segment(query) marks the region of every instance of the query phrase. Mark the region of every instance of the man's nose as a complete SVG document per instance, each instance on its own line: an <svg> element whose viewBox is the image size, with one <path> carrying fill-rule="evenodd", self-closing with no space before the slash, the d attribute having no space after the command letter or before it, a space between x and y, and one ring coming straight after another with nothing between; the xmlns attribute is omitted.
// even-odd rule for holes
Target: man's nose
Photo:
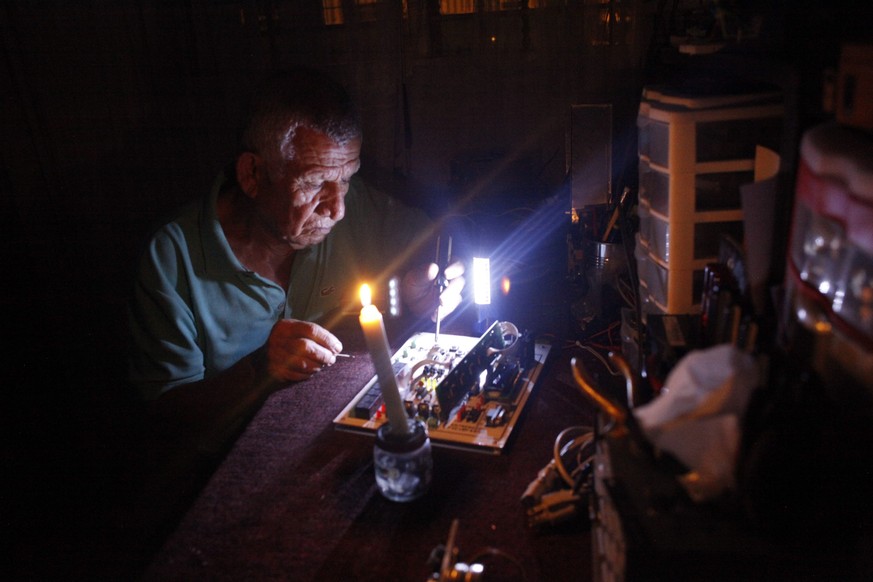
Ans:
<svg viewBox="0 0 873 582"><path fill-rule="evenodd" d="M341 185L332 185L326 188L325 196L319 203L315 211L322 216L328 217L335 221L342 219L345 211L344 197L345 191Z"/></svg>

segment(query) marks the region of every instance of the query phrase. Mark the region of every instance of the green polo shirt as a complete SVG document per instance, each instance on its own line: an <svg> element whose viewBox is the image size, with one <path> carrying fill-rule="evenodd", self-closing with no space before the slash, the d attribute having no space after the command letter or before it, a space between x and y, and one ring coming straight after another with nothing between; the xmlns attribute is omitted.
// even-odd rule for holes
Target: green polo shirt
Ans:
<svg viewBox="0 0 873 582"><path fill-rule="evenodd" d="M173 387L213 376L264 345L274 323L282 317L323 323L339 310L360 308L357 296L361 282L402 274L404 251L412 253L430 233L430 223L424 213L401 204L355 178L346 196L346 215L321 243L297 252L286 289L245 268L234 255L216 216L216 200L225 180L218 179L209 197L187 206L152 236L140 262L130 309L131 349L130 378L146 398L153 398Z"/></svg>

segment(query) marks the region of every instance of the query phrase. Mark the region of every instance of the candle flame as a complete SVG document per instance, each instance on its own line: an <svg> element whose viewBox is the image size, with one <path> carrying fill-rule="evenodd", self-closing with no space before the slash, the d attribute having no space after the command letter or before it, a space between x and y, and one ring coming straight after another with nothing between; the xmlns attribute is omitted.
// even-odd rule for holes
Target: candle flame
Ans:
<svg viewBox="0 0 873 582"><path fill-rule="evenodd" d="M368 284L363 284L360 289L359 295L363 307L369 306L371 303L371 292L370 288Z"/></svg>
<svg viewBox="0 0 873 582"><path fill-rule="evenodd" d="M502 290L504 295L508 295L511 285L510 279L506 276L505 275L502 279L501 284Z"/></svg>

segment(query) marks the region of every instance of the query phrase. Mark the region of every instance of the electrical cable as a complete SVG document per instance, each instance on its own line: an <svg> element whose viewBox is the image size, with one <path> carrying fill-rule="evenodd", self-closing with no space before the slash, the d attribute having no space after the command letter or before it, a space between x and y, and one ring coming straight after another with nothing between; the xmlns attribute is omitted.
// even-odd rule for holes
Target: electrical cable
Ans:
<svg viewBox="0 0 873 582"><path fill-rule="evenodd" d="M619 291L624 301L633 309L637 326L637 347L644 346L646 329L641 323L643 319L643 300L635 253L635 237L623 237L622 242L625 251L627 275L631 281L625 281L620 277L618 278L619 286ZM621 217L622 223L621 228L626 232L632 232L633 226L631 219L631 213L627 212ZM644 370L644 349L637 349L637 360L634 364L636 370ZM636 192L636 202L638 203L640 193ZM633 203L628 203L627 207L631 208ZM628 288L622 287L623 282Z"/></svg>
<svg viewBox="0 0 873 582"><path fill-rule="evenodd" d="M627 306L633 309L636 305L637 301L637 296L630 284L623 278L619 277L617 287L620 295Z"/></svg>
<svg viewBox="0 0 873 582"><path fill-rule="evenodd" d="M559 434L554 444L553 450L555 466L567 486L575 490L578 484L575 474L580 470L582 466L579 462L580 458L578 452L576 457L577 463L577 467L571 472L567 470L563 457L574 449L578 449L579 453L594 442L594 434L590 427L570 427ZM582 435L571 440L562 447L560 447L560 443L568 434L575 430L581 430L585 431Z"/></svg>
<svg viewBox="0 0 873 582"><path fill-rule="evenodd" d="M590 489L590 474L594 456L592 448L595 440L593 428L588 426L572 426L560 431L553 444L553 457L526 489L521 499L522 503L527 509L528 524L533 527L565 521L576 515L585 505L584 501Z"/></svg>
<svg viewBox="0 0 873 582"><path fill-rule="evenodd" d="M617 376L621 375L621 370L615 370L605 358L598 352L593 348L589 346L576 341L575 346L587 352L597 359L606 369L609 374L613 376Z"/></svg>
<svg viewBox="0 0 873 582"><path fill-rule="evenodd" d="M613 322L607 327L586 337L587 340L590 340L601 335L605 333L608 334L613 330L620 326L620 322Z"/></svg>
<svg viewBox="0 0 873 582"><path fill-rule="evenodd" d="M590 446L594 441L594 433L592 427L571 427L561 431L555 441L553 448L554 459L556 468L568 487L576 488L577 482L572 473L567 470L565 463L563 459L565 455L574 449L579 449L580 453L586 447ZM583 433L581 435L571 440L561 448L561 443L566 436L575 431ZM577 470L579 467L579 458L577 454Z"/></svg>

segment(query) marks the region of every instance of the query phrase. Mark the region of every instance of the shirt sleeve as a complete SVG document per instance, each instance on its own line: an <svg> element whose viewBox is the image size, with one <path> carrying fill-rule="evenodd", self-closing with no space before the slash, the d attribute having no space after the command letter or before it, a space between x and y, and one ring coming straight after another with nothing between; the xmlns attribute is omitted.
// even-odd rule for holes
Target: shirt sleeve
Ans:
<svg viewBox="0 0 873 582"><path fill-rule="evenodd" d="M186 254L182 245L177 244L170 230L165 228L152 239L140 261L129 311L131 340L130 379L145 399L153 399L174 386L203 379L205 371L203 352L198 345L195 318L189 303L190 291L184 267Z"/></svg>

